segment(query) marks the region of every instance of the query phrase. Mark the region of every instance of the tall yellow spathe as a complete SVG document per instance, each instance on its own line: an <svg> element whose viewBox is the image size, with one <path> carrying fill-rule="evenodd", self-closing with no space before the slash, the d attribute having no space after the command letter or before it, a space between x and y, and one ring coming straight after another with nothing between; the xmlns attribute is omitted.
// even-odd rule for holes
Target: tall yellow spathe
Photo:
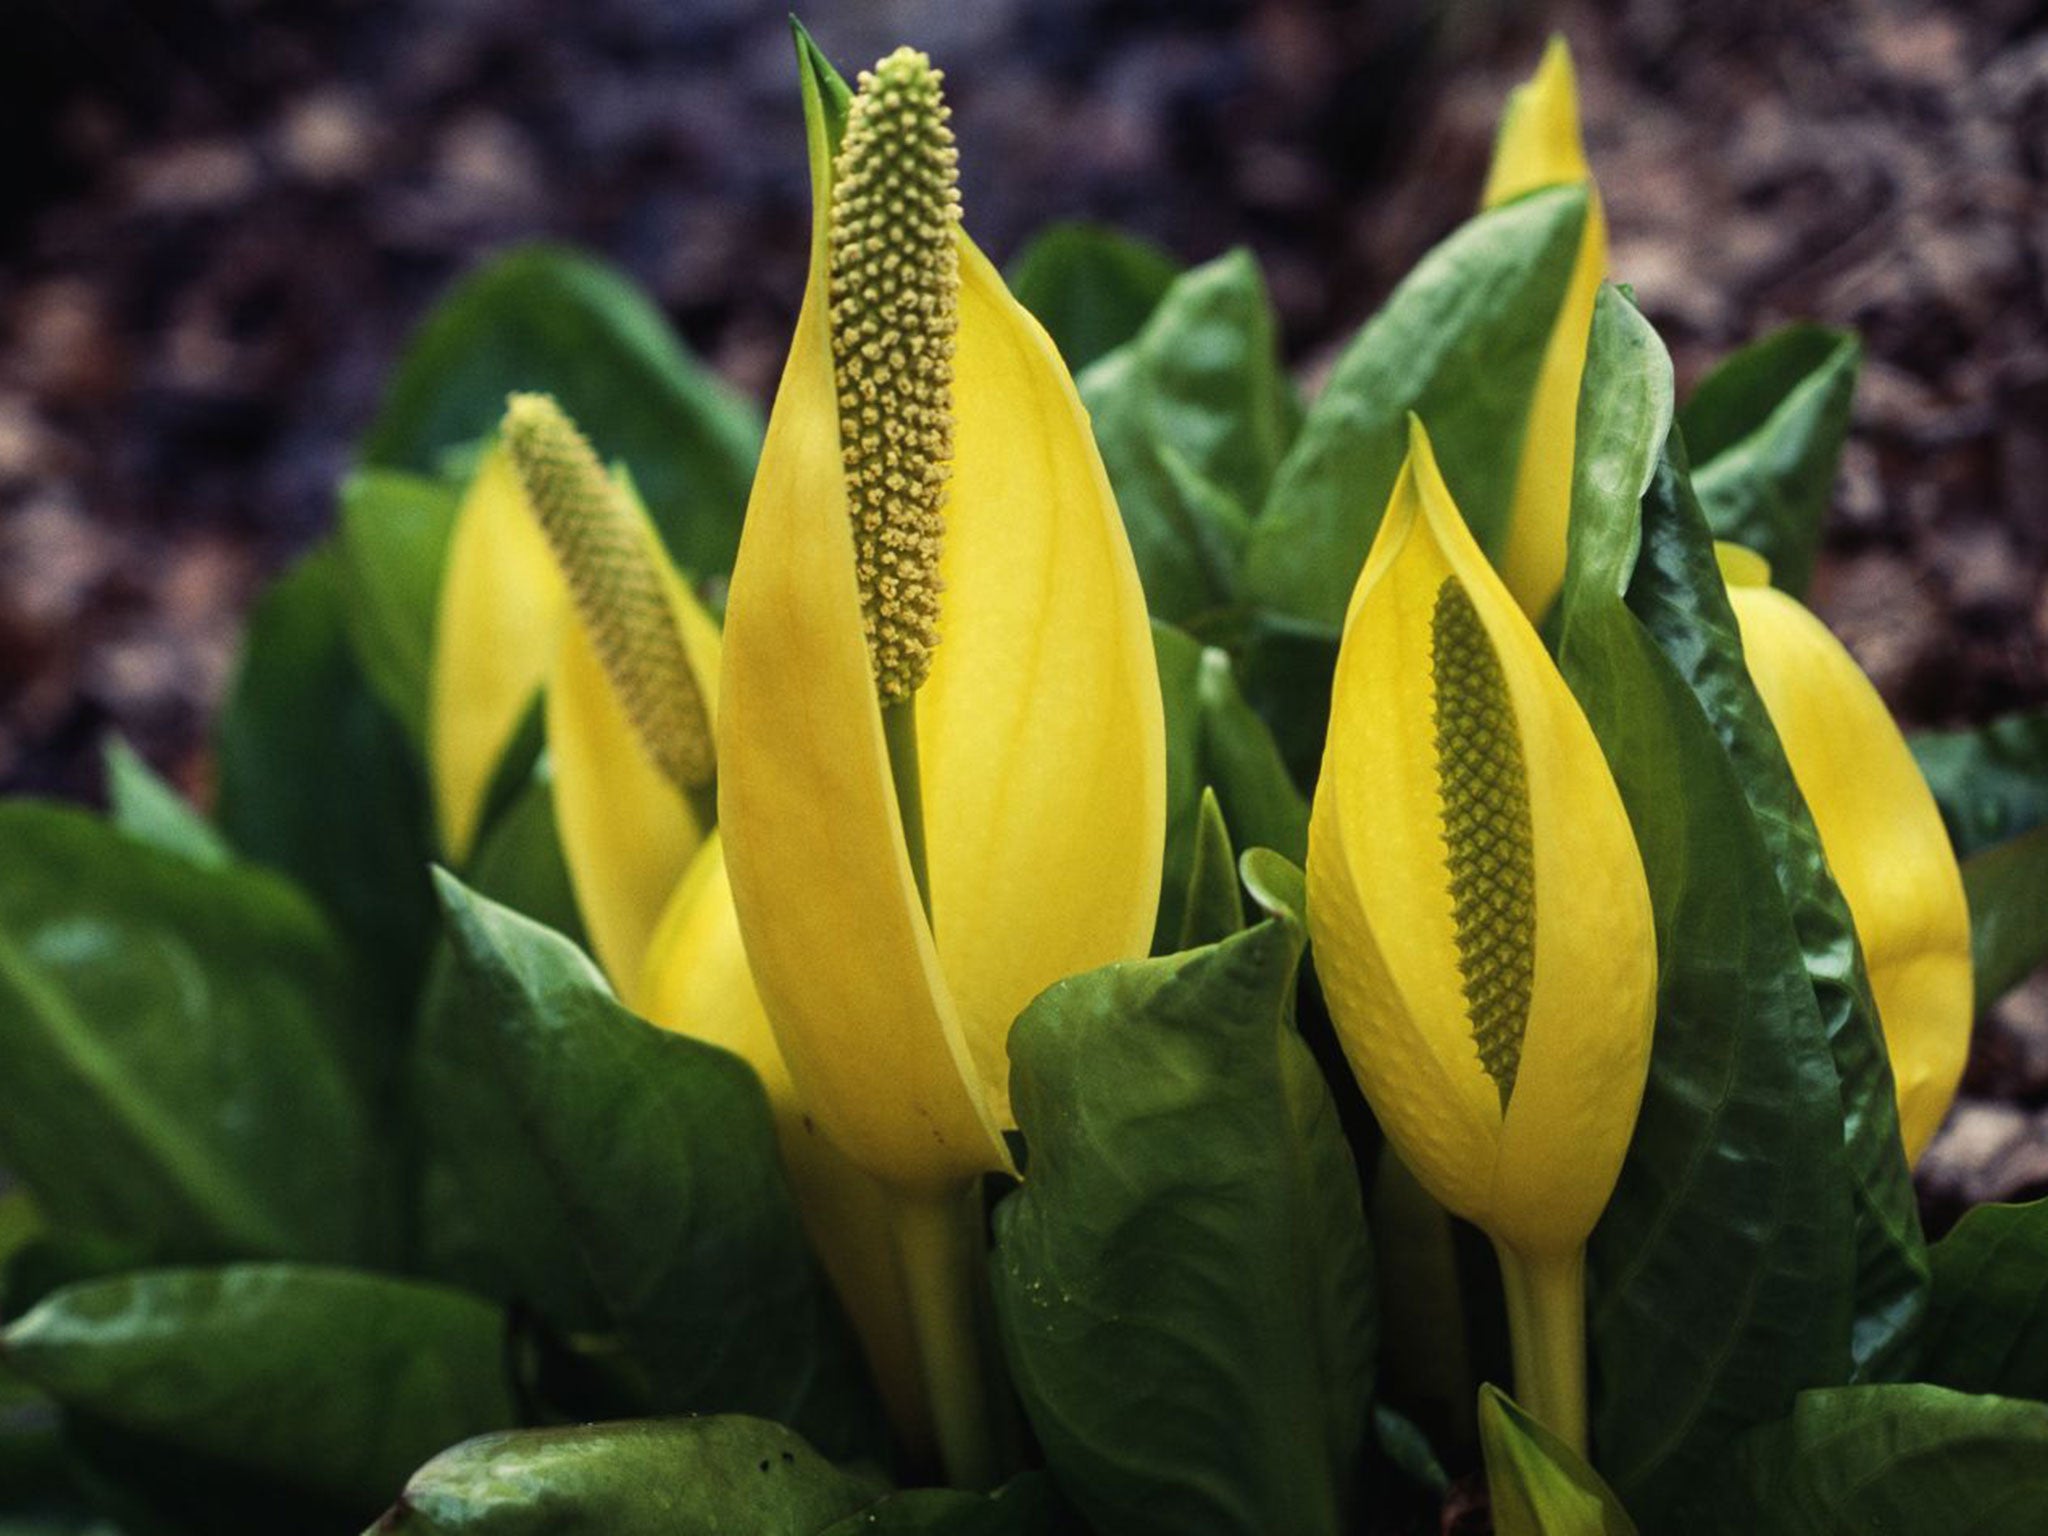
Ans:
<svg viewBox="0 0 2048 1536"><path fill-rule="evenodd" d="M1579 389L1595 301L1609 261L1604 212L1581 139L1575 80L1568 45L1559 37L1553 38L1535 75L1513 93L1502 121L1481 206L1489 209L1527 193L1560 184L1585 184L1588 194L1587 214L1578 254L1542 361L1518 467L1501 569L1506 585L1532 619L1541 622L1561 588L1565 567Z"/></svg>
<svg viewBox="0 0 2048 1536"><path fill-rule="evenodd" d="M1646 880L1622 803L1593 732L1525 615L1484 558L1447 491L1421 423L1411 422L1411 450L1349 607L1333 688L1331 722L1309 830L1309 922L1318 972L1350 1066L1401 1158L1440 1203L1488 1231L1504 1261L1520 1396L1563 1437L1584 1441L1582 1247L1610 1196L1635 1123L1648 1064L1655 995L1655 934Z"/></svg>
<svg viewBox="0 0 2048 1536"><path fill-rule="evenodd" d="M830 264L833 151L817 78L805 79L815 207L811 272L746 519L728 602L719 730L720 812L733 895L761 996L802 1098L847 1154L895 1187L937 1192L1009 1163L999 1132L1010 1123L1005 1042L1012 1019L1039 990L1065 975L1146 952L1156 904L1164 826L1163 715L1142 590L1114 501L1073 384L1050 341L967 238L957 234L958 287L936 641L915 698L916 818L921 820L931 912L921 903L865 629L834 365Z"/></svg>
<svg viewBox="0 0 2048 1536"><path fill-rule="evenodd" d="M1723 565L1749 668L1815 822L1830 868L1852 913L1892 1064L1903 1143L1909 1164L1918 1160L1951 1106L1967 1057L1973 1019L1973 980L1969 914L1960 869L1936 803L1884 701L1846 649L1798 600L1767 585L1767 568L1747 552L1723 546Z"/></svg>

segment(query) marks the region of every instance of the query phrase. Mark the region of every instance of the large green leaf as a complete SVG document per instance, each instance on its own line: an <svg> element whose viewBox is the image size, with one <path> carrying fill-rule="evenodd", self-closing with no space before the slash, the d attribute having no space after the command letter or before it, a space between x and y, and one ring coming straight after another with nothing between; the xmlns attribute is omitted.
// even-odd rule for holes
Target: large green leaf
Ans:
<svg viewBox="0 0 2048 1536"><path fill-rule="evenodd" d="M421 1097L459 1181L518 1295L541 1304L559 1327L606 1326L622 1338L653 1412L754 1412L790 1424L835 1455L877 1450L880 1424L858 1358L823 1275L808 1250L785 1184L765 1095L748 1066L724 1051L638 1020L615 1001L592 963L563 937L466 889L440 876L456 977L428 1045L439 1056Z"/></svg>
<svg viewBox="0 0 2048 1536"><path fill-rule="evenodd" d="M1966 857L2048 821L2048 710L2013 713L1981 726L1957 730L1918 733L1909 739L1912 750L1936 798L1959 854Z"/></svg>
<svg viewBox="0 0 2048 1536"><path fill-rule="evenodd" d="M1672 543L1705 538L1670 499L1643 500L1671 424L1671 365L1655 335L1629 302L1608 287L1596 303L1581 403L1569 566L1558 609L1558 661L1600 740L1632 821L1658 924L1659 988L1656 1036L1641 1115L1616 1191L1593 1239L1591 1340L1599 1384L1594 1437L1606 1475L1646 1517L1666 1509L1741 1431L1785 1413L1799 1389L1847 1379L1853 1231L1835 1069L1785 899L1735 771L1672 655L1716 647L1724 638L1672 604L1653 633L1631 606L1658 594L1654 566Z"/></svg>
<svg viewBox="0 0 2048 1536"><path fill-rule="evenodd" d="M1973 855L1962 866L1970 916L1977 1006L1981 1012L2048 960L2048 824Z"/></svg>
<svg viewBox="0 0 2048 1536"><path fill-rule="evenodd" d="M1494 1536L1636 1536L1636 1527L1616 1496L1583 1459L1499 1390L1488 1384L1480 1392L1479 1425L1484 1448Z"/></svg>
<svg viewBox="0 0 2048 1536"><path fill-rule="evenodd" d="M1692 1536L1848 1536L1852 1533L1897 1533L1902 1536L2006 1536L2039 1529L2048 1501L2048 1405L1957 1393L1935 1386L1884 1384L1810 1392L1801 1397L1790 1419L1758 1430L1701 1485L1702 1501L1680 1527Z"/></svg>
<svg viewBox="0 0 2048 1536"><path fill-rule="evenodd" d="M391 470L363 469L351 475L341 486L337 548L346 595L346 615L357 658L368 684L424 751L427 732L429 681L445 558L461 498L459 482Z"/></svg>
<svg viewBox="0 0 2048 1536"><path fill-rule="evenodd" d="M421 1468L375 1528L377 1536L813 1536L872 1502L882 1490L873 1480L834 1467L793 1432L777 1424L735 1415L674 1420L625 1422L485 1436L449 1450Z"/></svg>
<svg viewBox="0 0 2048 1536"><path fill-rule="evenodd" d="M103 746L109 818L126 835L204 867L218 868L232 862L232 853L220 833L119 735L109 737Z"/></svg>
<svg viewBox="0 0 2048 1536"><path fill-rule="evenodd" d="M361 1272L280 1264L250 1264L224 1268L144 1271L64 1288L9 1325L0 1340L10 1364L71 1410L225 1469L254 1473L369 1517L386 1505L421 1461L454 1442L515 1422L503 1364L504 1318L498 1309L455 1290Z"/></svg>
<svg viewBox="0 0 2048 1536"><path fill-rule="evenodd" d="M161 1258L279 1257L348 1258L381 1251L377 1141L362 1094L350 980L343 954L318 912L284 881L245 867L207 869L143 844L76 810L18 801L0 812L0 1077L7 1081L7 1111L0 1115L0 1159L25 1182L50 1228Z"/></svg>
<svg viewBox="0 0 2048 1536"><path fill-rule="evenodd" d="M1258 268L1248 251L1236 251L1178 277L1137 337L1093 365L1080 381L1154 615L1177 622L1195 622L1234 600L1238 559L1249 525L1298 426L1300 409L1278 356L1275 318Z"/></svg>
<svg viewBox="0 0 2048 1536"><path fill-rule="evenodd" d="M1154 940L1155 952L1169 948L1179 936L1197 839L1203 790L1213 789L1232 840L1242 847L1268 846L1298 864L1306 857L1308 806L1292 780L1270 732L1241 696L1229 656L1219 648L1205 647L1180 630L1155 620L1153 634L1167 727L1167 827L1161 900Z"/></svg>
<svg viewBox="0 0 2048 1536"><path fill-rule="evenodd" d="M1024 1010L1010 1036L1014 1106L1031 1151L1030 1179L997 1209L993 1292L1011 1372L1059 1485L1097 1528L1129 1536L1153 1532L1337 1533L1367 1435L1373 1344L1371 1265L1356 1173L1321 1076L1288 1017L1302 937L1291 915L1187 955L1109 967L1058 982Z"/></svg>
<svg viewBox="0 0 2048 1536"><path fill-rule="evenodd" d="M1043 323L1071 372L1077 374L1100 357L1129 340L1141 328L1178 273L1176 262L1161 249L1108 227L1076 221L1048 225L1010 262L1006 275L1012 294Z"/></svg>
<svg viewBox="0 0 2048 1536"><path fill-rule="evenodd" d="M1084 1536L1083 1528L1043 1473L1027 1472L987 1496L947 1489L920 1489L888 1495L859 1513L829 1527L821 1536Z"/></svg>
<svg viewBox="0 0 2048 1536"><path fill-rule="evenodd" d="M1671 537L1647 541L1628 600L1698 699L1735 768L1792 916L1839 1078L1843 1133L1856 1217L1857 1272L1852 1351L1857 1381L1895 1379L1910 1372L1915 1327L1926 1303L1927 1273L1917 1208L1900 1139L1893 1079L1853 922L1832 876L1813 821L1743 660L1739 634L1702 515L1689 485L1682 439L1674 432L1648 492L1645 529L1666 528Z"/></svg>
<svg viewBox="0 0 2048 1536"><path fill-rule="evenodd" d="M1417 413L1427 424L1457 503L1484 548L1497 558L1503 546L1529 407L1540 365L1576 257L1588 204L1584 186L1561 186L1533 194L1475 217L1424 258L1342 355L1277 474L1246 551L1242 590L1254 603L1335 629L1339 625L1406 453L1408 413Z"/></svg>
<svg viewBox="0 0 2048 1536"><path fill-rule="evenodd" d="M364 677L349 636L348 587L336 548L328 544L300 562L259 600L247 630L240 667L217 728L220 826L238 853L291 875L321 902L353 949L389 1042L397 1043L411 1016L435 925L427 867L433 848L427 796L416 752L399 722L372 692Z"/></svg>
<svg viewBox="0 0 2048 1536"><path fill-rule="evenodd" d="M1773 585L1800 596L1809 585L1847 431L1862 349L1854 334L1805 323L1783 328L1731 356L1701 382L1678 418L1693 460L1694 488L1715 537L1750 547L1771 561Z"/></svg>
<svg viewBox="0 0 2048 1536"><path fill-rule="evenodd" d="M512 390L551 392L606 457L626 460L672 553L680 565L700 576L729 570L763 431L758 411L692 358L645 295L619 272L578 252L531 244L498 256L463 279L433 310L410 343L362 449L368 465L425 474L438 472L444 454L495 429Z"/></svg>
<svg viewBox="0 0 2048 1536"><path fill-rule="evenodd" d="M2048 1399L2048 1199L2021 1205L1985 1205L1968 1212L1952 1232L1930 1249L1933 1289L1919 1372L1927 1381L1965 1391Z"/></svg>

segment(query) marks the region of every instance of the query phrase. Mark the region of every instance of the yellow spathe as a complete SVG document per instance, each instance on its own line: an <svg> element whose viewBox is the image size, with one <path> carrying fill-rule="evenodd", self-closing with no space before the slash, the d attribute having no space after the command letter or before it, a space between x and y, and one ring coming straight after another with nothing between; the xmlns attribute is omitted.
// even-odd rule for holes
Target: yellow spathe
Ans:
<svg viewBox="0 0 2048 1536"><path fill-rule="evenodd" d="M1548 186L1583 183L1588 189L1587 215L1575 264L1540 368L1517 474L1501 570L1507 586L1531 618L1540 622L1561 589L1565 567L1579 389L1594 306L1608 263L1607 234L1603 210L1582 143L1575 80L1568 45L1559 36L1552 40L1535 75L1513 93L1503 117L1481 206L1486 209Z"/></svg>
<svg viewBox="0 0 2048 1536"><path fill-rule="evenodd" d="M1411 423L1411 451L1350 605L1336 672L1329 735L1313 808L1308 866L1309 918L1318 972L1349 1063L1387 1133L1416 1177L1443 1204L1525 1258L1575 1255L1609 1198L1634 1125L1647 1068L1655 994L1655 933L1645 878L1624 809L1594 734L1529 622L1483 557L1446 489L1420 422ZM1488 644L1515 741L1495 743L1526 778L1526 842L1504 837L1497 869L1478 883L1481 899L1509 889L1520 871L1534 900L1519 931L1534 949L1511 1093L1481 1059L1466 968L1473 954L1453 905L1451 828L1490 809L1447 802L1440 724L1464 704L1439 688L1440 609L1450 588L1460 589Z"/></svg>
<svg viewBox="0 0 2048 1536"><path fill-rule="evenodd" d="M567 592L503 447L494 446L484 457L458 511L442 577L429 686L428 753L436 821L443 851L458 866L470 855L487 795L500 761L549 668L567 599Z"/></svg>
<svg viewBox="0 0 2048 1536"><path fill-rule="evenodd" d="M1082 406L1050 341L963 237L953 399L955 442L941 559L944 588L932 674L915 698L932 914L928 922L912 877L861 619L828 328L826 245L831 154L816 80L805 78L815 206L811 273L750 503L729 597L719 727L720 814L733 893L757 985L799 1092L833 1140L873 1174L904 1189L938 1192L1009 1163L999 1132L1008 1119L1004 1043L1015 1012L1039 990L1068 973L1144 953L1155 911L1164 825L1164 726L1142 589Z"/></svg>
<svg viewBox="0 0 2048 1536"><path fill-rule="evenodd" d="M1973 982L1969 914L1957 859L1933 797L1882 698L1846 649L1797 599L1766 585L1730 581L1730 595L1750 672L1785 751L1857 930L1893 1068L1903 1143L1909 1163L1917 1161L1948 1111L1965 1065L1973 1020Z"/></svg>

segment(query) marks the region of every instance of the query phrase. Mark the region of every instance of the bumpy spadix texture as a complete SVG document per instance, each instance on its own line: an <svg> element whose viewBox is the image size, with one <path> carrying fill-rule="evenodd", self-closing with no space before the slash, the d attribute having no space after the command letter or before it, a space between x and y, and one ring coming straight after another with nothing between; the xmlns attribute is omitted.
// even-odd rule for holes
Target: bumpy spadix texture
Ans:
<svg viewBox="0 0 2048 1536"><path fill-rule="evenodd" d="M931 912L913 882L869 651L851 512L858 502L842 444L830 296L837 82L813 67L805 83L816 214L810 277L756 478L728 599L719 721L719 811L733 898L758 990L800 1097L834 1141L868 1171L896 1186L939 1190L1006 1163L1007 1029L1028 1000L1063 975L1145 952L1156 912L1164 819L1164 721L1142 587L1083 409L1054 347L973 244L958 236L959 285L947 526L937 572L944 582L943 637L915 703ZM915 205L880 217L925 217Z"/></svg>
<svg viewBox="0 0 2048 1536"><path fill-rule="evenodd" d="M681 789L708 786L715 770L710 721L671 606L661 563L665 557L653 544L648 527L597 458L591 446L549 396L522 393L511 398L503 427L504 441L571 594L578 617L649 757Z"/></svg>
<svg viewBox="0 0 2048 1536"><path fill-rule="evenodd" d="M1534 979L1535 923L1534 861L1526 773L1512 707L1498 658L1468 594L1453 576L1439 587L1432 620L1431 664L1442 820L1461 974L1474 1039L1482 1064L1497 1084L1503 1108L1508 1104L1520 1058Z"/></svg>
<svg viewBox="0 0 2048 1536"><path fill-rule="evenodd" d="M1479 550L1445 486L1420 423L1350 606L1333 687L1331 723L1313 810L1309 855L1309 918L1319 975L1350 1065L1401 1158L1439 1201L1526 1257L1574 1254L1606 1204L1633 1129L1648 1062L1655 984L1655 941L1646 881L1626 815L1596 738L1528 619Z"/></svg>
<svg viewBox="0 0 2048 1536"><path fill-rule="evenodd" d="M1722 562L1748 665L1820 835L1828 863L1852 912L1893 1068L1902 1138L1909 1162L1918 1159L1947 1114L1966 1063L1973 1019L1973 981L1969 915L1960 871L1938 808L1882 698L1841 643L1797 600L1766 585L1762 562L1724 555Z"/></svg>
<svg viewBox="0 0 2048 1536"><path fill-rule="evenodd" d="M940 88L942 76L923 54L905 47L862 74L835 163L829 258L832 344L840 430L864 622L879 695L888 703L910 696L929 674L939 620L942 508L953 449L952 384L959 287L957 157Z"/></svg>

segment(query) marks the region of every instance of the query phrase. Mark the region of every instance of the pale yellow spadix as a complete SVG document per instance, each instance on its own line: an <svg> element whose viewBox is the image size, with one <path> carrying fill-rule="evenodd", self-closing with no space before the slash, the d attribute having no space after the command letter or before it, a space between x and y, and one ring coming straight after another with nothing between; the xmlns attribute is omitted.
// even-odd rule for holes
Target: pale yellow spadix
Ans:
<svg viewBox="0 0 2048 1536"><path fill-rule="evenodd" d="M1443 482L1422 424L1412 421L1410 452L1349 606L1333 687L1330 728L1312 813L1308 867L1309 922L1318 974L1351 1069L1401 1158L1440 1204L1485 1229L1503 1255L1521 1392L1561 1436L1583 1439L1582 1246L1611 1195L1636 1119L1647 1068L1655 994L1655 934L1645 875L1619 794L1591 728L1530 623L1478 548Z"/></svg>
<svg viewBox="0 0 2048 1536"><path fill-rule="evenodd" d="M1588 190L1587 214L1578 254L1544 355L1528 419L1500 568L1507 586L1532 619L1540 621L1556 598L1564 575L1579 389L1594 305L1609 260L1603 209L1582 144L1575 79L1568 45L1561 37L1553 38L1535 75L1513 93L1503 117L1481 206L1488 208L1551 185L1584 184Z"/></svg>
<svg viewBox="0 0 2048 1536"><path fill-rule="evenodd" d="M1850 909L1862 948L1894 1075L1902 1137L1908 1162L1916 1161L1949 1111L1967 1058L1973 1019L1973 981L1969 913L1958 863L1935 801L1883 699L1844 646L1796 599L1767 585L1767 567L1747 566L1724 545L1721 562L1749 668L1817 828L1832 873Z"/></svg>
<svg viewBox="0 0 2048 1536"><path fill-rule="evenodd" d="M554 652L567 593L503 446L486 453L459 508L442 576L429 685L428 756L437 828L445 855L458 865L469 857L494 774L534 699Z"/></svg>
<svg viewBox="0 0 2048 1536"><path fill-rule="evenodd" d="M1146 951L1156 903L1164 821L1164 723L1142 589L1117 510L1073 384L1050 341L954 222L947 229L958 281L860 306L834 288L834 189L860 183L858 168L837 170L818 77L807 73L805 91L816 212L810 277L749 507L729 596L719 730L720 812L733 893L760 993L804 1102L848 1155L896 1187L937 1192L1009 1163L999 1132L1009 1121L1005 1037L1018 1010L1056 978ZM833 326L877 321L879 356L889 357L896 316L951 300L954 332L917 345L950 348L950 451L945 470L941 534L922 495L905 499L901 543L857 537L852 511L877 515L859 435L844 440ZM869 549L936 558L936 611L913 604L901 651L870 653L880 587ZM924 832L931 912L921 903L878 695L878 676L892 697L914 690L915 749L923 771L912 812ZM909 178L897 216L920 227L951 216L944 196ZM940 427L922 415L872 430L878 444ZM923 411L933 397L904 392L900 403ZM893 237L886 209L871 238Z"/></svg>

